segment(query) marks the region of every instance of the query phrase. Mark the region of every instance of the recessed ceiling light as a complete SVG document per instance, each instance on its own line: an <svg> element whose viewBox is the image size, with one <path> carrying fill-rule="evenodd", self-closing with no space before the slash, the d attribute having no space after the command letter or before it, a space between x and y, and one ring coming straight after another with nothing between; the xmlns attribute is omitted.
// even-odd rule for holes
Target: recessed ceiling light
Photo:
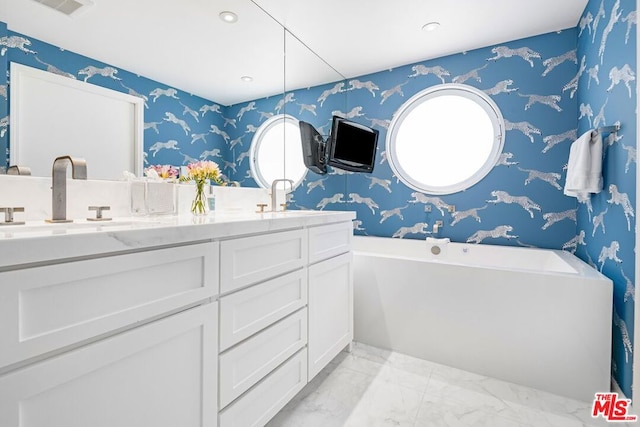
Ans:
<svg viewBox="0 0 640 427"><path fill-rule="evenodd" d="M227 23L234 23L238 21L238 17L234 12L228 11L222 11L224 12L220 12L219 16L221 20Z"/></svg>
<svg viewBox="0 0 640 427"><path fill-rule="evenodd" d="M429 32L431 32L437 30L440 26L440 24L441 23L433 21L435 22L430 22L424 25L423 24L422 30Z"/></svg>
<svg viewBox="0 0 640 427"><path fill-rule="evenodd" d="M253 80L254 79L250 76L246 76L246 75L239 78L244 82L252 82Z"/></svg>

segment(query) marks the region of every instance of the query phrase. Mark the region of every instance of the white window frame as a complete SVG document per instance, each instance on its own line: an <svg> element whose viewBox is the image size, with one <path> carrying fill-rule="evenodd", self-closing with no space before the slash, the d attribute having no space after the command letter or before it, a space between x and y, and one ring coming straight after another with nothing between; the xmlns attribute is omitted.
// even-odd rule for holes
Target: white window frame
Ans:
<svg viewBox="0 0 640 427"><path fill-rule="evenodd" d="M292 116L287 114L279 114L271 117L264 122L257 130L252 139L250 151L250 169L252 177L261 188L271 188L271 183L264 176L261 172L258 163L257 155L264 136L274 127L282 123L286 123L288 122L299 126L299 120ZM299 179L294 181L294 185L292 191L302 184L302 183L306 177L307 171L305 167L305 171ZM285 185L281 182L278 187L279 188L285 189ZM288 177L279 177L283 179ZM286 185L286 189L288 189L288 185ZM300 141L297 142L301 145Z"/></svg>
<svg viewBox="0 0 640 427"><path fill-rule="evenodd" d="M457 84L450 83L433 86L421 91L409 99L397 110L390 124L386 139L386 152L388 161L393 172L402 182L411 188L424 193L441 195L450 194L465 190L479 182L490 172L498 161L504 147L505 133L504 119L496 103L485 93L469 85ZM398 159L396 148L396 139L403 120L417 107L427 100L445 95L452 95L464 97L477 103L487 114L491 121L494 131L494 142L488 158L476 172L466 179L450 185L438 186L422 182L414 178L404 170ZM437 157L430 159L425 159L425 167L428 167L429 161L438 161Z"/></svg>

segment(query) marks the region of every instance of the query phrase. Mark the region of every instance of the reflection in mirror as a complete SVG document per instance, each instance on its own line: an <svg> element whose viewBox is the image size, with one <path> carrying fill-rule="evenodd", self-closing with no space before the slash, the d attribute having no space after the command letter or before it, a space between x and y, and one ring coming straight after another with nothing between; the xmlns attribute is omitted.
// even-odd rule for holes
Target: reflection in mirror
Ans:
<svg viewBox="0 0 640 427"><path fill-rule="evenodd" d="M285 93L294 93L294 102L287 104L287 113L302 121L308 122L316 128L325 140L329 137L333 115L345 111L347 102L345 88L344 77L322 58L305 45L291 33L287 31L285 37ZM314 209L318 208L317 202L310 202L316 197L309 197L310 192L316 190L314 195L322 190L334 194L346 194L346 177L320 175L308 170L305 176L304 185L300 185L289 197L289 202L293 208ZM286 140L285 145L290 146L292 142L300 147L299 131L296 141ZM312 87L308 87L308 81L314 81L319 83ZM329 174L336 174L335 170L329 168ZM339 205L333 205L326 208L334 209ZM306 169L301 157L300 164Z"/></svg>
<svg viewBox="0 0 640 427"><path fill-rule="evenodd" d="M304 179L307 171L303 163L298 120L291 116L282 114L272 117L263 123L254 135L251 147L251 159L250 166L252 174L259 185L264 188L270 188L273 181L277 179L291 179L294 183L294 189L298 187ZM284 189L285 182L280 182L278 187Z"/></svg>
<svg viewBox="0 0 640 427"><path fill-rule="evenodd" d="M194 23L206 18L211 21L199 39L234 41L217 45L213 56L210 50L197 50L197 56L207 58L206 78L212 85L202 86L202 69L188 69L191 62L179 51L171 66L163 67L155 75L143 62L138 64L149 73L136 74L135 62L101 62L96 58L117 58L104 52L96 42L84 48L79 44L82 27L101 17L106 20L118 1L84 16L82 20L64 21L49 19L46 26L32 25L36 21L41 22L52 13L58 13L33 2L10 0L11 6L6 17L7 25L0 24L0 36L19 37L29 41L29 49L8 48L0 60L0 71L8 64L17 63L135 97L144 103L144 113L142 166L165 165L182 166L197 160L212 160L219 163L225 175L246 185L255 186L247 161L251 137L263 122L272 115L285 113L311 122L327 136L332 112L345 110L343 77L297 39L252 0L233 1L233 10L239 14L238 22L228 25L217 18L219 11L209 4L201 10L165 5L158 13L169 13L182 20L194 13ZM147 57L153 57L158 46L148 41L151 33L123 46L116 39L109 49L121 53L123 58L133 50L144 51ZM0 149L10 155L9 101L0 97ZM175 34L186 52L194 52L198 44L184 34ZM183 85L171 86L173 72L182 76L193 73L194 78ZM128 18L133 22L145 9L139 5L129 11ZM4 72L0 74L0 88L8 88L9 78ZM96 171L95 161L89 161L89 175ZM242 83L241 76L253 76L253 82ZM118 179L123 175L121 170L110 179ZM308 89L309 81L316 81L318 85ZM254 36L255 28L260 28L260 37ZM93 138L86 138L86 144L91 144ZM87 157L86 153L76 153L81 157ZM56 151L55 155L70 154ZM283 46L287 53L283 59ZM43 175L51 175L48 169Z"/></svg>
<svg viewBox="0 0 640 427"><path fill-rule="evenodd" d="M29 165L34 176L51 176L53 160L62 155L84 158L91 167L88 171L88 179L112 179L121 177L124 171L140 175L142 170L142 156L143 102L141 98L19 64L13 63L11 67L12 83L10 87L11 103L11 138L10 164Z"/></svg>
<svg viewBox="0 0 640 427"><path fill-rule="evenodd" d="M449 194L464 190L477 183L488 173L498 160L504 143L504 125L502 116L498 107L490 98L480 91L468 85L445 84L431 87L418 93L401 106L391 123L387 139L387 154L390 165L399 179L412 188L431 194Z"/></svg>
<svg viewBox="0 0 640 427"><path fill-rule="evenodd" d="M29 41L27 51L9 46L0 58L0 72L8 64L20 64L41 70L76 83L84 83L132 97L144 104L143 146L138 169L152 165L182 166L198 160L213 160L219 163L226 175L233 175L238 165L233 158L233 149L244 142L244 151L248 150L251 128L247 129L250 114L241 115L228 104L282 94L284 73L283 48L284 29L250 0L234 0L233 9L241 17L237 23L227 24L218 19L218 6L200 2L198 7L186 8L178 3L163 5L157 14L168 13L184 21L186 16L197 15L196 21L208 20L207 27L200 30L197 41L180 32L172 34L171 42L178 40L184 48L167 66L147 75L135 73L136 62L127 70L115 59L113 64L102 62L95 58L124 58L134 50L150 60L159 44L145 41L151 32L123 46L115 39L108 49L123 55L108 55L97 42L82 50L73 42L83 37L69 37L94 19L103 18L108 21L110 11L117 6L115 1L84 16L82 20L64 21L65 28L60 27L61 20L47 19L47 25L33 27L32 21L44 22L49 13L58 13L34 2L12 1L6 27L0 22L0 36L19 37ZM9 118L18 119L14 111L9 111L9 99L0 92L0 150L11 157L11 148L8 143L13 133L8 127ZM97 151L96 138L84 136L85 152L73 153L51 143L51 138L37 137L38 142L55 151L55 155L73 154L88 159L90 152ZM97 174L98 163L108 163L102 156L100 161L87 160L90 178L121 179L123 170L132 170L120 165L115 175ZM194 62L184 58L184 51L204 60L206 78L202 79L203 69L189 66ZM137 4L128 14L131 21L145 16L149 10ZM178 73L178 81L185 82L183 75L194 75L185 85L172 86L169 80ZM0 91L9 88L9 75L3 72L0 76ZM112 135L107 143L100 144L111 150L121 137ZM138 53L139 68L149 71L147 64ZM211 50L211 40L226 40L230 43L219 43ZM240 78L245 75L252 76L254 82L244 83ZM34 175L51 176L50 163L45 171ZM206 49L197 49L201 40L209 43ZM74 132L81 129L58 125ZM41 126L40 130L45 133L51 126ZM260 37L254 37L256 27L260 29ZM18 160L26 166L31 166L29 161ZM35 152L43 152L43 147L35 147ZM82 112L89 114L91 109L85 107ZM11 103L18 99L11 95Z"/></svg>
<svg viewBox="0 0 640 427"><path fill-rule="evenodd" d="M281 159L274 161L279 171L277 178L281 178L301 168L306 172L302 158L300 136L296 120L302 120L313 124L326 138L330 130L332 113L344 109L345 102L344 85L341 81L343 77L303 44L292 34L284 30L285 37L284 76L284 90L282 95L264 98L233 106L231 113L236 115L241 111L247 111L242 118L242 127L250 132L260 132L261 127L269 120L279 114L285 114L296 121L296 132L283 132ZM238 166L235 177L244 186L269 186L259 174L253 166L249 167L248 163L255 164L256 160L252 153L262 152L253 148L250 153L245 151L247 147L242 148L238 145L231 153ZM316 174L309 172L302 178L307 185L299 185L296 191L306 191L309 181L315 180ZM325 83L312 87L306 86L312 78ZM250 156L251 162L242 162L246 155ZM294 202L291 207L297 207Z"/></svg>

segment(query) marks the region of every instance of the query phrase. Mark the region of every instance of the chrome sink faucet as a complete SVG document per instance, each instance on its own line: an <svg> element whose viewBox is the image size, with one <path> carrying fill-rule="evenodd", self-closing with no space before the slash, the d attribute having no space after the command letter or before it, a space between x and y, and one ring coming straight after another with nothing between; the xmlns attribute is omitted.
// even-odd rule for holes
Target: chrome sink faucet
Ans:
<svg viewBox="0 0 640 427"><path fill-rule="evenodd" d="M72 178L75 179L87 180L87 168L86 159L68 156L63 156L55 158L52 169L52 218L45 221L54 223L63 222L73 222L66 218L67 169L70 163L72 169Z"/></svg>
<svg viewBox="0 0 640 427"><path fill-rule="evenodd" d="M274 179L271 185L271 208L272 212L276 212L277 210L276 206L277 200L277 193L276 189L278 181L279 182L289 182L291 187L291 191L293 191L294 182L290 179L283 178L279 179ZM285 188L285 195L287 194L286 191L286 185ZM285 202L286 204L286 199Z"/></svg>

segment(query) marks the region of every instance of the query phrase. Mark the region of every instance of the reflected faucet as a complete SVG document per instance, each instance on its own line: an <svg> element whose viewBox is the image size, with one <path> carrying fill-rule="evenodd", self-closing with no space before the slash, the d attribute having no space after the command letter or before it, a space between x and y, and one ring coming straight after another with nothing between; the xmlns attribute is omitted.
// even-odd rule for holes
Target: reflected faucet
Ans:
<svg viewBox="0 0 640 427"><path fill-rule="evenodd" d="M62 156L56 158L53 163L52 172L52 219L45 221L54 223L63 222L72 222L72 220L67 220L66 216L67 168L70 163L72 170L72 178L75 179L87 180L87 170L86 159L68 156Z"/></svg>
<svg viewBox="0 0 640 427"><path fill-rule="evenodd" d="M294 182L290 179L283 178L279 179L274 179L271 185L271 208L272 212L276 212L277 211L276 204L276 198L277 200L276 191L276 187L278 182L289 182L291 187L292 192L293 190ZM286 187L285 185L285 197L286 195ZM286 200L285 198L285 202L286 204Z"/></svg>
<svg viewBox="0 0 640 427"><path fill-rule="evenodd" d="M17 165L11 165L7 170L7 175L17 175L30 176L31 174L31 170L29 167Z"/></svg>

